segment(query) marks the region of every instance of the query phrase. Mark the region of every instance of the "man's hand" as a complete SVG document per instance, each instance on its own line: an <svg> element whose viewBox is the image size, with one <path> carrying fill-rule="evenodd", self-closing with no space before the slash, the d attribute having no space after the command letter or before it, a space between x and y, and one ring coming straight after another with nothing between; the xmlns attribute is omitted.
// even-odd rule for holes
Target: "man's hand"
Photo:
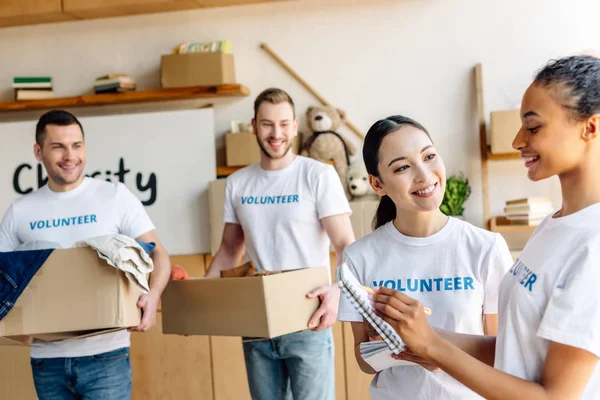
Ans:
<svg viewBox="0 0 600 400"><path fill-rule="evenodd" d="M136 327L128 329L131 331L140 332L145 332L156 324L156 316L159 300L158 296L155 296L151 291L150 293L141 295L138 301L137 306L142 309L142 319L140 325Z"/></svg>
<svg viewBox="0 0 600 400"><path fill-rule="evenodd" d="M307 297L312 298L319 297L321 304L311 318L308 324L308 327L315 331L323 330L331 327L336 322L339 304L340 292L339 285L333 284L334 285L322 286L314 290L307 294Z"/></svg>

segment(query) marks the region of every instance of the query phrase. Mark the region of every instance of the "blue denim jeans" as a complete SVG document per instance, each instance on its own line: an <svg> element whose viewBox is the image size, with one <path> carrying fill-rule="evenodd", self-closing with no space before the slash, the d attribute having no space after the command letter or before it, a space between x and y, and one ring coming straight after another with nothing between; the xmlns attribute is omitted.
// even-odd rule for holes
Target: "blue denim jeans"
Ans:
<svg viewBox="0 0 600 400"><path fill-rule="evenodd" d="M335 400L334 352L332 332L330 328L322 331L316 332L309 330L293 333L270 339L263 339L243 338L243 346L251 396L253 400Z"/></svg>
<svg viewBox="0 0 600 400"><path fill-rule="evenodd" d="M51 254L53 249L6 252L0 252L0 320L11 310L19 297L30 282L33 277Z"/></svg>
<svg viewBox="0 0 600 400"><path fill-rule="evenodd" d="M31 363L35 387L39 400L129 400L131 396L131 369L128 347L92 356L71 358L32 358Z"/></svg>

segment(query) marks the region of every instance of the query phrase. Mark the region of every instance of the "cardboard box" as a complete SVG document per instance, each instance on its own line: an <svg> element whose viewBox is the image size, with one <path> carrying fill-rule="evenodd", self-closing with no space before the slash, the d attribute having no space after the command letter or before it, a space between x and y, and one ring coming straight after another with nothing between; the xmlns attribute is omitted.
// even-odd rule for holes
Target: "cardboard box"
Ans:
<svg viewBox="0 0 600 400"><path fill-rule="evenodd" d="M241 132L239 133L226 133L225 136L226 165L230 167L246 166L260 161L260 148L257 142L256 137L253 132ZM300 135L297 135L292 146L291 151L298 155L300 151L301 141Z"/></svg>
<svg viewBox="0 0 600 400"><path fill-rule="evenodd" d="M224 208L226 184L227 179L217 179L217 180L209 182L208 188L209 198L208 202L209 204L209 216L210 238L211 255L215 255L220 246L224 227L223 216L224 218Z"/></svg>
<svg viewBox="0 0 600 400"><path fill-rule="evenodd" d="M272 275L256 277L232 278L199 278L183 281L170 281L162 297L162 314L163 334L174 334L230 336L241 336L271 338L306 329L310 318L319 306L319 300L306 298L306 294L317 287L330 284L329 267L318 267L291 271L286 271Z"/></svg>
<svg viewBox="0 0 600 400"><path fill-rule="evenodd" d="M351 220L355 237L357 240L367 235L372 232L372 222L376 211L379 204L379 200L370 197L365 199L358 199L349 202L352 211Z"/></svg>
<svg viewBox="0 0 600 400"><path fill-rule="evenodd" d="M233 54L219 52L201 53L177 54L163 55L161 58L161 84L163 88L191 87L196 86L210 86L228 84L232 84L236 83Z"/></svg>
<svg viewBox="0 0 600 400"><path fill-rule="evenodd" d="M491 152L494 154L517 153L512 147L512 143L521 127L520 110L509 110L507 111L495 111L490 113L491 141Z"/></svg>
<svg viewBox="0 0 600 400"><path fill-rule="evenodd" d="M90 248L55 249L25 289L10 312L0 322L0 344L31 344L32 340L54 341L89 336L139 325L142 315L136 304L142 292L126 278L123 272L109 265L97 255L96 251Z"/></svg>

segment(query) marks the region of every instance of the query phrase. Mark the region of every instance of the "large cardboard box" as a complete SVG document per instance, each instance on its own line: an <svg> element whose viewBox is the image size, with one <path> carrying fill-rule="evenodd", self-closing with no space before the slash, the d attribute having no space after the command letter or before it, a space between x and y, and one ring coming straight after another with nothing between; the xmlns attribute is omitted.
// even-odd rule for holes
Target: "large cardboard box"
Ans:
<svg viewBox="0 0 600 400"><path fill-rule="evenodd" d="M161 58L161 84L163 88L170 88L200 86L210 86L228 84L233 84L236 82L235 77L234 60L232 54L217 52L210 53L200 53L178 54L163 55Z"/></svg>
<svg viewBox="0 0 600 400"><path fill-rule="evenodd" d="M139 325L142 317L137 304L141 292L136 285L130 283L123 272L109 265L103 260L99 258L96 251L90 248L55 249L25 289L11 310L0 322L0 344L31 344L32 339L47 341L62 340L93 335Z"/></svg>
<svg viewBox="0 0 600 400"><path fill-rule="evenodd" d="M513 141L521 127L520 110L509 110L507 111L495 111L490 113L491 141L491 151L493 154L516 153L512 146Z"/></svg>
<svg viewBox="0 0 600 400"><path fill-rule="evenodd" d="M199 278L183 281L170 281L162 297L162 315L163 333L172 334L230 336L241 336L271 338L306 329L310 318L319 306L319 300L306 298L306 294L317 287L330 284L329 267L317 267L290 271L264 276L236 278Z"/></svg>
<svg viewBox="0 0 600 400"><path fill-rule="evenodd" d="M226 165L230 167L246 166L260 161L260 149L257 142L256 137L253 132L241 132L237 133L227 133L224 135L225 139ZM299 155L302 140L299 134L295 139L292 145L291 151Z"/></svg>

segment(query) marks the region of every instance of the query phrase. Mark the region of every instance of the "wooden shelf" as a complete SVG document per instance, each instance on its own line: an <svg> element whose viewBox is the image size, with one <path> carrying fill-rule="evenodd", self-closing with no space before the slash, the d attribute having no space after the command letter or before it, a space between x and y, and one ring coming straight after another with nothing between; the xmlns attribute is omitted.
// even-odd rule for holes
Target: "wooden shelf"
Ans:
<svg viewBox="0 0 600 400"><path fill-rule="evenodd" d="M501 153L495 154L491 153L491 151L488 146L488 151L487 156L488 160L497 161L512 160L516 160L521 159L521 155L519 152L509 153Z"/></svg>
<svg viewBox="0 0 600 400"><path fill-rule="evenodd" d="M502 216L498 216L496 217L492 217L489 222L489 229L494 232L503 233L514 232L533 233L537 226L521 225L515 224L511 224L509 220Z"/></svg>
<svg viewBox="0 0 600 400"><path fill-rule="evenodd" d="M250 92L248 88L242 85L235 84L214 86L161 89L116 93L93 94L70 97L36 100L26 100L6 102L0 102L0 112L35 110L58 108L65 108L132 103L140 103L201 98L235 97L244 96L248 96Z"/></svg>
<svg viewBox="0 0 600 400"><path fill-rule="evenodd" d="M243 168L247 166L237 166L233 167L221 166L217 166L216 168L216 172L217 178L222 177L226 177L232 174L238 170ZM330 165L335 166L334 162L332 161L327 161L326 163Z"/></svg>
<svg viewBox="0 0 600 400"><path fill-rule="evenodd" d="M246 166L231 167L221 166L217 166L216 171L217 178L220 177L226 177L232 174L238 170L245 167Z"/></svg>

